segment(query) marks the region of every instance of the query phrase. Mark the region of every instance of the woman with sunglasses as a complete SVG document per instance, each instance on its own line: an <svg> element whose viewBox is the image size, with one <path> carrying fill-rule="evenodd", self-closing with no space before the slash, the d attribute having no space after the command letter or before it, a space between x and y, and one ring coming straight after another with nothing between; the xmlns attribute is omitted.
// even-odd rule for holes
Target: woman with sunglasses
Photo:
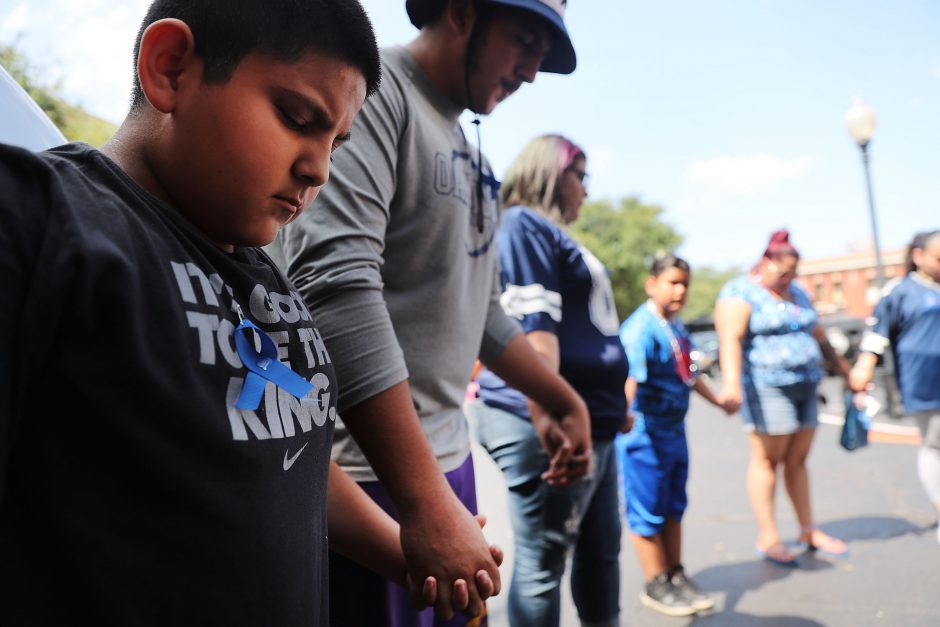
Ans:
<svg viewBox="0 0 940 627"><path fill-rule="evenodd" d="M533 426L545 413L486 368L478 375L478 398L468 411L475 420L479 440L501 469L510 491L510 511L515 540L513 572L508 601L509 625L559 626L561 587L568 554L572 553L571 592L582 624L619 626L619 558L621 533L617 467L613 441L626 419L625 384L628 372L627 357L618 337L619 321L607 272L601 262L575 240L564 226L576 220L586 193L586 155L580 147L559 135L545 135L530 141L510 167L500 188L504 210L497 236L502 290L500 301L505 311L519 322L529 342L579 393L588 407L592 429L593 464L585 478L568 485L551 485L543 479L551 464Z"/></svg>
<svg viewBox="0 0 940 627"><path fill-rule="evenodd" d="M723 287L716 304L715 323L719 338L719 353L723 387L721 397L729 410L740 409L751 450L747 474L747 491L759 528L755 549L760 556L778 565L797 566L797 556L782 540L774 515L774 504L778 468L782 468L784 483L800 526L800 543L808 549L835 555L846 555L846 544L815 527L810 502L809 480L806 462L817 427L817 387L822 375L821 361L824 357L848 381L849 364L831 348L808 295L795 281L799 256L785 229L774 233L761 259L747 275L735 278Z"/></svg>

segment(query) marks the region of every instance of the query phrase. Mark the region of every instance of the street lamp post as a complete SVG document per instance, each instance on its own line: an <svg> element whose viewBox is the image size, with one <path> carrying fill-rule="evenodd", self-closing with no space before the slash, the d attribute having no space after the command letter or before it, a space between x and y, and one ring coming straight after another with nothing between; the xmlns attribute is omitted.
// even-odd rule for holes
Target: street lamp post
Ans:
<svg viewBox="0 0 940 627"><path fill-rule="evenodd" d="M849 133L860 148L864 167L871 224L873 237L877 284L880 291L884 286L885 278L881 257L879 237L870 174L868 148L869 143L874 134L877 121L875 113L862 100L861 96L856 96L852 106L848 111L845 118L845 122Z"/></svg>
<svg viewBox="0 0 940 627"><path fill-rule="evenodd" d="M881 255L881 249L870 172L868 146L874 134L877 122L876 113L865 104L860 96L856 96L852 105L846 114L845 119L846 128L860 149L864 167L869 209L873 239L877 286L880 295L885 283L885 275ZM885 392L885 409L893 416L897 415L895 403L895 382L893 378L893 360L890 351L886 351L881 360L884 367L883 388Z"/></svg>

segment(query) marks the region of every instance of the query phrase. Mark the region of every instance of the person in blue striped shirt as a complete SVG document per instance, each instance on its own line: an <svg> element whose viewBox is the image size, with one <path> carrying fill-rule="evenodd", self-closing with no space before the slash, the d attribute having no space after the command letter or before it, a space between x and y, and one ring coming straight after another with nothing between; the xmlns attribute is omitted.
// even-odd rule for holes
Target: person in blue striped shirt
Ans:
<svg viewBox="0 0 940 627"><path fill-rule="evenodd" d="M850 374L850 387L859 393L870 388L877 359L890 347L893 351L895 370L905 413L913 417L921 430L923 441L918 453L918 471L922 484L940 516L940 229L916 234L908 249L907 274L901 281L888 285L882 298L876 307L860 346L860 354Z"/></svg>

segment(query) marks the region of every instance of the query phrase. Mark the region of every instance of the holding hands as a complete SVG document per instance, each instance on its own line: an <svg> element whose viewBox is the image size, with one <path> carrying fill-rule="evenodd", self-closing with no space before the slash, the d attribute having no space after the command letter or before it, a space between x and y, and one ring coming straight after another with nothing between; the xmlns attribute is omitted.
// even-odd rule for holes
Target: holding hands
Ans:
<svg viewBox="0 0 940 627"><path fill-rule="evenodd" d="M728 416L738 412L741 406L743 396L740 384L727 383L723 386L722 390L717 399L717 405L723 409Z"/></svg>
<svg viewBox="0 0 940 627"><path fill-rule="evenodd" d="M564 416L561 421L544 412L532 414L532 421L544 449L550 458L549 468L542 474L541 478L550 484L559 486L568 485L584 477L589 471L592 454L590 431L590 424L586 409L582 407L583 413L576 411Z"/></svg>
<svg viewBox="0 0 940 627"><path fill-rule="evenodd" d="M476 572L474 579L477 594L471 595L467 580L460 578L454 580L447 595L441 595L440 601L449 596L449 604L439 604L438 583L434 576L428 575L423 581L419 587L407 572L404 577L404 585L408 589L412 605L416 610L434 606L437 618L449 620L457 611L469 617L477 616L483 612L485 600L498 592L498 587L485 569L481 569ZM498 567L502 564L504 557L502 549L496 545L489 545L490 555ZM486 517L478 513L475 517L481 529L486 526ZM471 604L471 596L475 598Z"/></svg>

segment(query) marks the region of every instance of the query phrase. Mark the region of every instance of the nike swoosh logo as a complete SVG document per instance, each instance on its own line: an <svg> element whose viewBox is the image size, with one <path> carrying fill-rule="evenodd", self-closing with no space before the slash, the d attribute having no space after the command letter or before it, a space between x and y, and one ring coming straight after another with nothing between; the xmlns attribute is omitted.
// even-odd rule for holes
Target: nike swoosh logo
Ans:
<svg viewBox="0 0 940 627"><path fill-rule="evenodd" d="M291 468L294 463L304 450L309 442L307 442L292 456L288 457L289 450L286 449L283 464L283 470L287 471Z"/></svg>

